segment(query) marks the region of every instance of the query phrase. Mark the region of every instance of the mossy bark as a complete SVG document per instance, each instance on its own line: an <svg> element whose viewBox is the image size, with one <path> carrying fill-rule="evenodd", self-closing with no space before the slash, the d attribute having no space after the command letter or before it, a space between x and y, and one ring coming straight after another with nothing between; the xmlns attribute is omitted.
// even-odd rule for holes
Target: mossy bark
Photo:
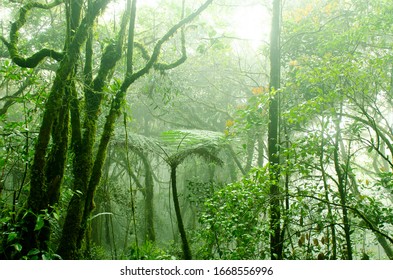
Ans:
<svg viewBox="0 0 393 280"><path fill-rule="evenodd" d="M114 68L121 57L122 47L128 14L123 15L123 22L122 27L118 35L117 42L106 47L101 59L100 67L97 75L91 83L92 55L91 33L87 34L86 53L86 57L84 73L87 85L85 88L85 119L83 124L84 132L82 136L79 129L80 123L79 116L75 115L75 122L72 123L77 126L73 132L74 140L73 147L75 156L74 165L74 182L73 187L74 195L70 202L65 221L63 227L61 240L57 251L63 258L70 259L78 258L77 251L81 248L87 226L88 218L91 212L94 208L93 200L94 192L89 192L89 182L91 178L93 163L93 148L96 141L97 126L103 94L103 89L110 73Z"/></svg>
<svg viewBox="0 0 393 280"><path fill-rule="evenodd" d="M31 169L31 184L27 207L32 213L24 218L27 230L22 232L22 239L25 240L23 247L23 254L34 248L46 250L49 237L49 227L47 223L41 231L35 231L36 216L52 210L50 206L55 204L58 200L60 188L64 173L68 140L70 86L72 87L72 78L74 74L74 70L79 58L81 46L86 39L88 32L92 25L95 18L108 1L99 0L87 16L82 20L80 25L76 30L74 36L66 38L66 51L60 62L49 96L46 103L40 128L35 148L35 152ZM51 138L53 143L49 150L49 145ZM16 33L20 26L15 26ZM17 39L12 39L11 42L17 42Z"/></svg>
<svg viewBox="0 0 393 280"><path fill-rule="evenodd" d="M100 181L102 167L104 162L109 141L114 130L115 122L120 113L121 106L128 88L134 81L145 74L156 65L156 69L165 70L175 67L184 62L185 56L174 63L165 65L157 62L162 45L179 29L202 12L213 0L208 0L196 11L172 27L157 43L152 54L144 67L136 73L128 72L112 103L103 131L95 158L93 148L97 130L97 121L101 103L103 86L107 81L109 71L113 69L122 54L122 49L128 20L123 20L121 31L115 44L107 46L101 61L101 67L96 78L92 83L93 91L85 91L86 119L83 124L84 132L82 136L79 106L75 89L69 91L79 59L82 46L86 41L97 17L111 0L102 0L90 1L83 19L80 20L83 0L77 1L56 1L52 4L44 4L34 3L25 5L21 10L17 21L12 25L10 35L10 42L0 37L7 47L14 62L22 67L34 67L47 56L57 60L59 64L43 114L40 130L36 141L35 152L31 169L31 186L27 206L32 213L23 218L28 231L23 233L25 242L24 252L33 248L46 249L44 239L50 238L48 233L41 236L34 230L37 216L46 212L50 209L50 205L57 202L59 195L59 189L63 178L68 140L69 113L71 109L71 116L72 148L74 152L74 160L73 173L75 179L73 189L75 194L72 198L68 208L67 214L58 251L63 258L78 258L77 251L81 245L86 227L86 223L94 206L93 201L95 191ZM66 5L66 12L68 34L65 40L65 53L59 53L52 50L44 49L27 58L21 57L17 45L19 37L18 31L25 23L28 12L34 8L49 8L62 3ZM132 58L130 54L128 60L127 65L132 65ZM48 146L52 139L53 146ZM128 45L133 47L132 40Z"/></svg>
<svg viewBox="0 0 393 280"><path fill-rule="evenodd" d="M56 0L48 4L36 2L30 2L22 6L15 22L11 24L9 40L0 37L7 48L14 63L22 67L35 68L44 58L51 58L59 62L53 83L44 110L40 127L35 146L35 152L31 168L31 178L30 191L27 203L28 215L23 217L23 227L27 229L22 231L23 247L22 254L34 248L45 250L47 241L49 237L49 227L39 231L35 230L37 216L51 211L51 206L57 202L64 173L68 144L70 111L71 109L72 139L72 148L75 154L73 171L75 180L74 187L75 194L70 203L63 233L63 237L68 235L71 239L63 238L60 248L70 247L69 253L65 253L65 258L73 258L82 237L71 236L82 226L82 232L87 218L90 214L93 207L93 199L95 190L99 182L107 146L127 88L137 79L149 71L157 61L162 44L166 41L183 25L194 18L210 4L210 0L188 18L175 25L157 44L146 66L135 74L127 73L124 83L117 94L109 115L104 130L94 166L92 161L93 149L97 127L97 117L101 103L101 94L103 86L107 80L108 71L112 69L121 56L121 48L124 40L126 27L129 21L125 19L122 23L124 32L119 35L118 44L108 46L101 62L102 67L93 83L93 91L85 93L86 115L86 120L83 126L86 130L85 134L81 136L81 127L79 105L73 80L78 62L82 46L88 37L97 17L111 0L104 0L88 1L86 12L82 13L84 0L68 1ZM18 47L20 30L27 21L29 12L35 9L49 9L64 3L66 10L67 32L64 43L64 52L58 52L54 50L43 48L29 57L23 57ZM129 59L127 65L132 65L132 60ZM130 33L134 28L130 26ZM132 39L128 45L132 45ZM79 231L80 236L84 235Z"/></svg>
<svg viewBox="0 0 393 280"><path fill-rule="evenodd" d="M60 112L64 114L60 109L62 104L61 96L64 91L65 85L60 81L60 77L56 77L56 79L50 95L45 107L46 107L35 149L35 153L31 170L31 186L27 204L27 208L31 211L24 219L26 231L22 231L23 249L22 253L24 254L35 248L46 250L49 230L46 224L43 230L43 234L39 231L34 231L35 227L37 215L42 215L45 211L50 210L49 195L53 200L58 192L55 188L59 187L64 173L64 162L59 162L65 158L57 160L53 157L59 156L64 157L63 150L63 144L58 136L54 140L54 144L50 152L47 152L50 136L52 132L57 135L62 135L65 129L56 128L56 131L52 130L55 120L62 122L59 126L64 126L65 116L60 116ZM60 170L55 170L46 163L55 163ZM47 157L48 153L51 157Z"/></svg>
<svg viewBox="0 0 393 280"><path fill-rule="evenodd" d="M154 225L154 206L153 202L154 194L154 184L151 167L145 155L142 159L144 164L145 170L145 226L145 234L146 240L153 242L154 242L156 238L155 234Z"/></svg>

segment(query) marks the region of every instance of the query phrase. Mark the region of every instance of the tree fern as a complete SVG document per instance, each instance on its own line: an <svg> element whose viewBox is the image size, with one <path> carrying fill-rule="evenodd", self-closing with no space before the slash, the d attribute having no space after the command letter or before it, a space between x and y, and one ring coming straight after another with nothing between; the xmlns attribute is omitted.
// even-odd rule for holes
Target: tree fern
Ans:
<svg viewBox="0 0 393 280"><path fill-rule="evenodd" d="M176 166L182 163L188 156L195 155L199 156L209 162L213 162L218 164L222 164L222 160L217 155L219 150L224 144L224 135L218 132L203 130L170 130L162 133L161 138L163 145L163 149L167 157L167 161L169 165L174 165Z"/></svg>

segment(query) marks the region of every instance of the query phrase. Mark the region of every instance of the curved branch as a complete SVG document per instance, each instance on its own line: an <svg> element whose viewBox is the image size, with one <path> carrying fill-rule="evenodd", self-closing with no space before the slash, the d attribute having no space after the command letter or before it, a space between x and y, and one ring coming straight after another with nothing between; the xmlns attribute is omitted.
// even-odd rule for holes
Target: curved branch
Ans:
<svg viewBox="0 0 393 280"><path fill-rule="evenodd" d="M197 10L180 21L171 28L169 30L156 44L154 48L153 52L149 60L143 68L133 74L131 73L127 73L127 76L124 81L121 87L121 91L125 92L132 83L142 76L149 72L149 71L154 65L157 61L160 53L162 45L174 35L181 27L190 22L194 19L211 4L213 0L207 0L204 4L200 6Z"/></svg>
<svg viewBox="0 0 393 280"><path fill-rule="evenodd" d="M181 56L178 60L174 62L169 64L161 63L157 63L154 65L154 69L158 70L163 71L175 68L177 67L186 61L187 57L187 55L185 43L185 39L184 24L183 27L181 29L181 51L182 55ZM185 8L184 1L184 0L183 1L182 14L181 18L184 19Z"/></svg>
<svg viewBox="0 0 393 280"><path fill-rule="evenodd" d="M53 2L48 4L44 4L37 2L31 2L23 6L20 10L18 19L11 25L10 36L10 43L2 36L0 38L7 48L14 63L21 67L28 68L33 68L37 66L41 61L47 57L51 58L57 61L62 60L64 54L47 48L42 49L28 58L21 56L18 49L19 31L27 21L27 15L29 11L35 8L46 9L50 9L62 3L62 0L56 0Z"/></svg>
<svg viewBox="0 0 393 280"><path fill-rule="evenodd" d="M143 44L139 42L135 41L134 42L134 47L138 48L140 51L143 58L148 61L151 58L150 55L149 55L147 50Z"/></svg>
<svg viewBox="0 0 393 280"><path fill-rule="evenodd" d="M33 81L31 80L33 79L27 78L19 89L14 93L10 96L6 96L8 97L8 99L0 110L0 116L6 114L9 108L10 107L16 102L16 98L20 96L28 86L32 85ZM0 101L4 100L4 98L3 97Z"/></svg>
<svg viewBox="0 0 393 280"><path fill-rule="evenodd" d="M390 152L393 154L393 144L389 140L391 133L376 123L371 116L369 116L365 110L362 110L363 115L366 116L367 120L357 116L345 113L341 113L341 115L352 119L360 122L372 128L378 137L382 139L383 141L387 146ZM378 150L373 147L378 153Z"/></svg>

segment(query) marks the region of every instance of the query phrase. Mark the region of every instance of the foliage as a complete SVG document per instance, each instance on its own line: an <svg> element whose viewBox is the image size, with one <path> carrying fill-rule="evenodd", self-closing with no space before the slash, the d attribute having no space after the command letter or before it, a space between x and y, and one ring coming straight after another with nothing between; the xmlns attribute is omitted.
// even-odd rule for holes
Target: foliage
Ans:
<svg viewBox="0 0 393 280"><path fill-rule="evenodd" d="M269 230L267 216L268 194L269 179L266 169L253 169L247 177L238 182L230 184L215 192L213 196L205 202L203 211L200 220L202 227L200 234L202 245L198 255L202 258L225 259L266 259L269 255L268 242Z"/></svg>
<svg viewBox="0 0 393 280"><path fill-rule="evenodd" d="M41 250L37 248L33 248L24 254L20 255L23 252L22 239L20 232L25 230L25 226L24 223L16 222L16 215L23 215L22 218L28 215L34 214L30 210L21 209L20 213L15 213L6 209L2 209L2 217L0 220L0 228L1 232L0 241L1 246L0 249L0 255L7 259L12 259L16 258L34 260L43 260L60 259L62 258L51 249L45 250ZM36 216L34 228L34 231L40 232L47 223L54 224L59 223L59 209L53 209L52 213L47 212Z"/></svg>
<svg viewBox="0 0 393 280"><path fill-rule="evenodd" d="M265 7L271 13L270 1L227 1L228 5L214 4L200 17L188 23L181 19L181 1L166 0L151 4L138 0L135 34L128 33L129 19L124 1L97 0L93 10L86 1L56 1L45 4L40 2L8 1L0 9L3 17L0 55L0 257L8 259L59 259L59 245L66 251L72 249L65 258L104 259L182 259L182 254L176 217L181 217L194 257L201 259L272 259L270 249L272 228L269 222L273 198L281 215L279 220L284 259L362 259L393 258L393 190L392 81L391 2L386 0L330 1L282 1L281 59L270 66L281 67L281 87L269 91L269 49L273 45L260 41L259 47L254 49L238 34L235 15L244 9ZM277 181L269 175L267 160L271 138L276 138L277 174ZM132 68L126 49L128 35L134 41ZM187 3L183 15L195 15L192 11L204 0ZM270 111L277 114L277 123L272 125L269 111L273 98L278 101L276 109ZM268 125L277 128L277 137L268 136ZM149 225L155 232L154 243L146 235ZM168 188L175 177L177 195L171 199L173 189ZM278 196L268 191L271 185L278 185ZM123 128L117 118L123 112L126 116ZM179 203L175 213L172 206L175 200ZM349 255L348 244L354 251Z"/></svg>
<svg viewBox="0 0 393 280"><path fill-rule="evenodd" d="M154 244L150 242L147 242L138 248L139 251L137 256L136 251L136 249L131 247L129 250L130 254L126 256L126 259L130 259L133 260L137 259L142 260L174 260L177 258L169 252L165 250L158 247Z"/></svg>

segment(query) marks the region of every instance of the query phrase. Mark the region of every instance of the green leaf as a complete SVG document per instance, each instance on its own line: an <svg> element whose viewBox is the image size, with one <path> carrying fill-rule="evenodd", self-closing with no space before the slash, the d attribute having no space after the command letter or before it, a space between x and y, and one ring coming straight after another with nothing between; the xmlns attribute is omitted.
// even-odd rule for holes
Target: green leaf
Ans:
<svg viewBox="0 0 393 280"><path fill-rule="evenodd" d="M40 214L37 218L36 224L34 230L35 231L39 231L44 225L44 220L42 216Z"/></svg>
<svg viewBox="0 0 393 280"><path fill-rule="evenodd" d="M53 212L53 215L56 221L57 220L58 222L59 218L59 215L55 212Z"/></svg>
<svg viewBox="0 0 393 280"><path fill-rule="evenodd" d="M30 250L27 255L30 256L36 255L40 253L40 250L36 248L35 248L31 250Z"/></svg>
<svg viewBox="0 0 393 280"><path fill-rule="evenodd" d="M13 244L14 247L19 253L22 249L22 245L18 243L14 243L16 244Z"/></svg>
<svg viewBox="0 0 393 280"><path fill-rule="evenodd" d="M10 242L12 241L17 237L17 233L15 232L11 232L8 236L7 241Z"/></svg>
<svg viewBox="0 0 393 280"><path fill-rule="evenodd" d="M4 217L0 219L0 223L8 223L11 219L11 217L9 216L5 216L7 217Z"/></svg>
<svg viewBox="0 0 393 280"><path fill-rule="evenodd" d="M80 196L84 195L83 194L82 191L78 190L76 190L75 193Z"/></svg>

